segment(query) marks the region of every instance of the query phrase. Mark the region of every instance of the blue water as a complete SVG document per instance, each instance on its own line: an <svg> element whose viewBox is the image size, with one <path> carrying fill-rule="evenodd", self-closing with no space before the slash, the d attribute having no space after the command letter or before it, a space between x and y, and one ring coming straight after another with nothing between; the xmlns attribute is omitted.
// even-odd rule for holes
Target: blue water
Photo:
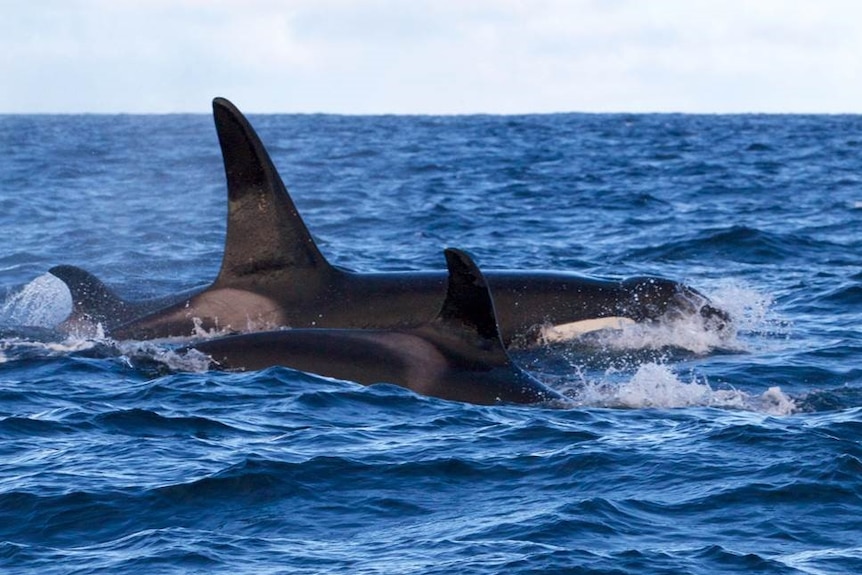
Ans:
<svg viewBox="0 0 862 575"><path fill-rule="evenodd" d="M182 368L144 369L97 352L102 341L43 337L69 311L69 294L45 272L61 262L86 267L130 297L161 295L208 283L220 267L226 206L223 173L215 132L209 116L0 116L0 573L372 573L857 574L862 567L862 116L709 116L576 115L435 117L251 116L324 253L337 264L359 270L443 269L443 247L468 249L482 267L566 270L604 277L652 274L686 281L733 313L738 332L725 342L683 324L600 334L558 347L516 352L519 363L573 398L576 408L480 407L426 398L394 386L361 386L280 369L234 375ZM32 334L2 331L3 326L35 325Z"/></svg>

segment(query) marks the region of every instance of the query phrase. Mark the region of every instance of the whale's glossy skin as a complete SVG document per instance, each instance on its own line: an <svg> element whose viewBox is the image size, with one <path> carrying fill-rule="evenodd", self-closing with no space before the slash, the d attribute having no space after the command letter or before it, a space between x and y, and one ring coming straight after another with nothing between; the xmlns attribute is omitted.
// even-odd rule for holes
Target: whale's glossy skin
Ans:
<svg viewBox="0 0 862 575"><path fill-rule="evenodd" d="M214 117L224 161L228 193L227 231L222 265L217 279L203 290L156 300L134 302L119 298L91 274L73 266L59 266L50 270L69 286L75 305L67 326L100 323L108 334L117 339L147 339L188 336L203 331L252 332L278 327L383 328L418 325L432 318L445 291L446 271L357 273L331 265L319 250L295 206L266 149L245 117L229 101L217 97L213 103ZM657 277L640 277L617 281L590 278L566 272L489 270L484 274L494 294L501 334L506 345L545 342L543 334L552 333L556 337L574 337L586 330L628 322L649 322L672 316L702 316L708 329L728 329L730 318L695 290L677 282Z"/></svg>
<svg viewBox="0 0 862 575"><path fill-rule="evenodd" d="M336 329L312 328L269 331L223 337L200 342L191 347L211 356L217 366L224 369L259 369L274 366L284 366L311 373L367 384L386 382L403 386L421 394L451 400L480 404L511 403L529 404L563 401L563 397L516 366L510 359L502 342L496 321L492 297L484 278L469 256L461 251L449 249L446 253L449 275L445 296L438 305L439 311L433 319L411 328L379 329Z"/></svg>

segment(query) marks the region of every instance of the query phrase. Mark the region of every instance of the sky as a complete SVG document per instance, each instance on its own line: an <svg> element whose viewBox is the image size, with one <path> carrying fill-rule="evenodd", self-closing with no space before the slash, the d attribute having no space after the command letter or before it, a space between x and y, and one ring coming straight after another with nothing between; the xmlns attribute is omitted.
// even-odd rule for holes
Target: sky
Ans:
<svg viewBox="0 0 862 575"><path fill-rule="evenodd" d="M597 112L770 113L862 113L862 2L855 0L95 0L0 0L0 113L209 113L212 97L226 96L247 113L419 114Z"/></svg>

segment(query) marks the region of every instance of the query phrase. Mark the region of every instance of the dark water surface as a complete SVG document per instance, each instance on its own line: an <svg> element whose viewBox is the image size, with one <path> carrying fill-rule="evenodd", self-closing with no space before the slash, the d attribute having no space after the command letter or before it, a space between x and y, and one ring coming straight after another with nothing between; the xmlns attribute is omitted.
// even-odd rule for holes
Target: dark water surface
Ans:
<svg viewBox="0 0 862 575"><path fill-rule="evenodd" d="M45 272L61 262L84 266L130 297L168 294L211 281L221 261L226 199L221 159L209 116L0 116L0 573L584 573L645 574L694 573L862 573L862 116L571 115L433 117L251 116L321 248L334 263L363 271L443 268L443 247L470 250L482 267L566 270L606 277L652 274L688 282L734 313L739 333L728 342L682 325L599 334L552 349L517 352L520 363L575 399L576 408L478 407L422 397L391 385L364 387L281 369L241 374L134 368L123 356L106 358L92 351L105 342L45 337L69 309L69 294Z"/></svg>

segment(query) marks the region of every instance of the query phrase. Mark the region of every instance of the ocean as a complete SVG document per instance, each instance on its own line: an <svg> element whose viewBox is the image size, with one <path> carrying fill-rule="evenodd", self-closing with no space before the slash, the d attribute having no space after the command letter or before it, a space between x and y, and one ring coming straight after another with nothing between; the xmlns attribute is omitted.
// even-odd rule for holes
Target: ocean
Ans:
<svg viewBox="0 0 862 575"><path fill-rule="evenodd" d="M308 226L331 262L357 271L444 270L444 247L469 251L483 269L565 270L608 279L652 274L688 283L733 315L736 333L722 340L684 323L597 333L566 344L512 351L518 364L573 399L571 408L466 405L422 396L393 385L362 386L279 368L243 373L142 367L121 354L103 354L100 338L45 338L70 310L69 292L46 271L59 263L85 267L129 298L160 296L209 283L219 270L225 231L226 195L220 152L210 115L0 115L0 572L45 574L577 573L582 574L858 574L862 568L862 116L708 115L339 116L333 115L250 115Z"/></svg>

